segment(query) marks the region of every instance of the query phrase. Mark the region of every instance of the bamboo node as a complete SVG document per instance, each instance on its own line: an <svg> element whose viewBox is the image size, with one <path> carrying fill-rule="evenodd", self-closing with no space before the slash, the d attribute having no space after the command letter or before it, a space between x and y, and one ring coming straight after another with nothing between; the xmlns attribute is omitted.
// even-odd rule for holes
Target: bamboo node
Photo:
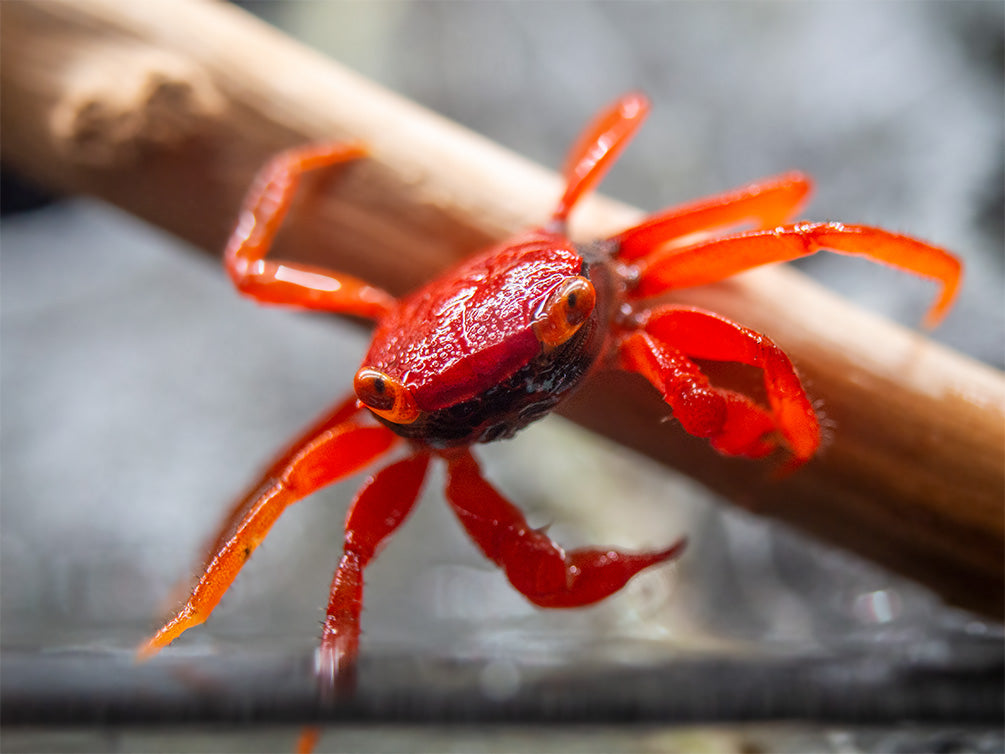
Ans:
<svg viewBox="0 0 1005 754"><path fill-rule="evenodd" d="M64 93L53 108L49 123L51 136L65 158L75 164L100 169L122 168L136 163L152 152L181 150L209 137L222 119L226 106L225 98L218 91L208 74L188 61L174 55L130 45L123 45L98 57L92 56L74 69L66 81Z"/></svg>

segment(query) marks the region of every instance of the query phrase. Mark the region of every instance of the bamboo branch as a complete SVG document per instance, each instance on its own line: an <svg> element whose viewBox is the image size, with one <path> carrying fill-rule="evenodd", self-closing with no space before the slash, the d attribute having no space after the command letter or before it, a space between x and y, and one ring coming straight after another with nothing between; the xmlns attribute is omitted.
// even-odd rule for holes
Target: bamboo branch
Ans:
<svg viewBox="0 0 1005 754"><path fill-rule="evenodd" d="M230 6L179 0L159 4L99 1L0 4L3 161L53 189L97 195L215 254L221 250L253 171L274 151L307 140L360 139L371 148L371 159L346 167L287 234L284 249L296 249L298 257L359 275L395 293L404 292L481 246L544 219L560 189L556 176L361 79ZM792 357L833 428L833 440L818 457L789 478L773 480L770 465L722 458L675 427L657 421L667 410L640 379L622 374L598 374L562 412L588 427L691 475L740 505L812 532L928 584L954 603L1002 617L1005 555L1005 381L999 373L845 303L789 269L772 267L675 297L725 314L771 336ZM573 223L582 238L596 237L626 226L640 215L636 210L596 196L578 210Z"/></svg>

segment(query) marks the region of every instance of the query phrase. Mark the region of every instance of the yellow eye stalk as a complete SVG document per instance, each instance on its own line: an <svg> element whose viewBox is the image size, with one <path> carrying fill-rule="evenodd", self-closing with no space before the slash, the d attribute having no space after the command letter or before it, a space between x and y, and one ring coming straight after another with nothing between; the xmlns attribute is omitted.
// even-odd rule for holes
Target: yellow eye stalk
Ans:
<svg viewBox="0 0 1005 754"><path fill-rule="evenodd" d="M596 305L596 293L591 281L581 276L575 276L565 279L548 299L541 316L533 325L536 336L546 349L554 348L568 341L589 317Z"/></svg>
<svg viewBox="0 0 1005 754"><path fill-rule="evenodd" d="M357 372L354 379L354 390L360 402L379 416L395 424L410 424L419 417L420 412L411 393L404 385L380 371L365 367Z"/></svg>

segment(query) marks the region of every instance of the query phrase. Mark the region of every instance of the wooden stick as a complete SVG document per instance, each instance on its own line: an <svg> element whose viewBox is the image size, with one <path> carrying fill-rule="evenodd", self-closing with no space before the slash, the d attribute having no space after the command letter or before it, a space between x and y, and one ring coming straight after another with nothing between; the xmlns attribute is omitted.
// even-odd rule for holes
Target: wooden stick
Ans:
<svg viewBox="0 0 1005 754"><path fill-rule="evenodd" d="M444 120L361 79L231 6L179 0L161 3L77 2L0 3L3 161L51 188L101 197L215 254L221 250L252 174L267 156L286 146L310 140L359 139L373 151L371 159L346 167L284 236L284 253L359 275L395 293L404 292L479 247L544 219L560 191L557 177ZM786 479L773 479L770 464L724 459L674 426L657 421L667 410L642 380L622 374L599 374L566 407L563 413L586 426L691 475L746 508L783 520L922 581L959 605L1002 617L1005 555L1005 381L1000 373L850 306L787 268L764 269L676 297L722 313L769 335L790 354L833 428L833 439L814 461ZM596 237L626 226L639 217L637 210L593 196L572 219L580 237Z"/></svg>

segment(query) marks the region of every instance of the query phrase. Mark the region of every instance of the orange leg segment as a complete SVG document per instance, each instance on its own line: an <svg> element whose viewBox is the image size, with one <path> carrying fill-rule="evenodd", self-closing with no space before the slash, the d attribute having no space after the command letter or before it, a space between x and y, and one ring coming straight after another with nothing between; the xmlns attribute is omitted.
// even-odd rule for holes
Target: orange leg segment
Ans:
<svg viewBox="0 0 1005 754"><path fill-rule="evenodd" d="M670 290L708 284L764 264L791 260L825 249L844 254L860 256L936 280L942 284L940 295L926 316L926 325L934 326L942 319L955 298L962 271L960 262L946 251L913 238L870 227L829 222L825 223L800 223L767 230L739 233L676 249L667 249L640 261L640 278L632 295L637 298L652 296Z"/></svg>
<svg viewBox="0 0 1005 754"><path fill-rule="evenodd" d="M347 516L344 543L344 552L332 582L330 598L322 633L318 672L323 692L348 692L353 690L360 632L360 619L363 601L363 570L386 541L408 516L415 504L429 463L429 453L420 452L385 468L370 478L358 494Z"/></svg>
<svg viewBox="0 0 1005 754"><path fill-rule="evenodd" d="M585 129L570 149L562 173L567 186L552 216L552 222L561 228L575 205L581 198L598 184L642 124L650 109L649 101L643 94L631 93L620 98L599 114Z"/></svg>
<svg viewBox="0 0 1005 754"><path fill-rule="evenodd" d="M448 456L448 479L446 493L449 504L472 539L485 555L503 569L512 585L534 604L549 608L564 608L584 606L601 600L622 588L631 578L645 568L671 560L680 554L685 544L683 539L665 550L642 553L624 553L614 549L587 548L566 552L542 531L530 528L522 513L504 498L482 477L477 462L466 448Z"/></svg>
<svg viewBox="0 0 1005 754"><path fill-rule="evenodd" d="M641 328L657 343L675 349L691 358L742 363L762 370L773 425L785 441L793 455L792 468L810 459L820 445L820 427L815 413L790 360L773 342L766 337L716 314L691 307L666 306L651 310L640 323ZM744 403L731 398L729 402L736 404L726 410L733 413L726 420L750 425L750 431L759 430L763 424L763 418ZM739 426L729 434L738 441L744 433ZM723 452L731 452L732 441L723 448ZM674 376L672 371L663 375L664 379Z"/></svg>
<svg viewBox="0 0 1005 754"><path fill-rule="evenodd" d="M628 229L610 239L619 243L617 257L622 261L631 261L654 253L665 246L693 234L753 221L756 228L770 228L785 222L799 209L811 188L809 177L797 172L791 172L779 176L765 179L733 190L675 207L648 217L638 225Z"/></svg>
<svg viewBox="0 0 1005 754"><path fill-rule="evenodd" d="M258 475L258 479L239 496L220 525L216 535L207 543L199 572L204 572L209 566L216 554L233 535L237 526L255 504L262 489L278 478L302 448L309 444L315 437L347 421L359 410L355 395L351 395L334 406L298 435L296 439L274 457L268 467ZM179 590L191 586L186 580L179 586Z"/></svg>
<svg viewBox="0 0 1005 754"><path fill-rule="evenodd" d="M387 311L394 300L389 294L354 277L311 265L288 261L266 259L266 255L289 208L302 174L307 171L327 167L363 156L366 152L361 146L349 144L324 144L294 148L281 153L268 162L257 175L245 200L237 223L224 252L225 267L240 292L262 303L277 304L377 318Z"/></svg>
<svg viewBox="0 0 1005 754"><path fill-rule="evenodd" d="M245 506L247 510L229 538L218 548L182 609L137 650L141 659L154 655L189 628L200 624L207 619L244 565L286 507L326 485L358 470L388 450L398 438L384 426L363 426L347 421L311 438L292 452L289 462L274 477L263 479L258 492Z"/></svg>

